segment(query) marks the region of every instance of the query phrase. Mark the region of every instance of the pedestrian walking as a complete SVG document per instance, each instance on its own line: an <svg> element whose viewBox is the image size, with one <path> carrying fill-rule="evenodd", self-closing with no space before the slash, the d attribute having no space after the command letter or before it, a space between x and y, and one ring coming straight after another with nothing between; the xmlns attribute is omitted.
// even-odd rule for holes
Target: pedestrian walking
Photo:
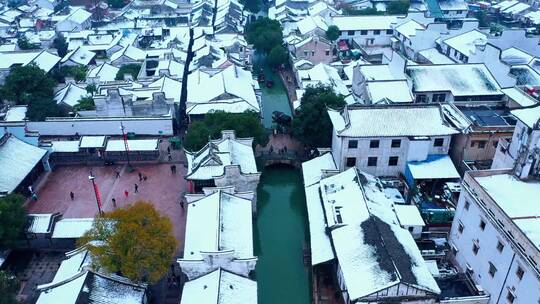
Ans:
<svg viewBox="0 0 540 304"><path fill-rule="evenodd" d="M117 169L115 172L116 174L116 178L120 178L120 173Z"/></svg>
<svg viewBox="0 0 540 304"><path fill-rule="evenodd" d="M169 152L168 157L168 161L172 161L172 156Z"/></svg>
<svg viewBox="0 0 540 304"><path fill-rule="evenodd" d="M143 176L141 172L138 172L139 180L140 181L144 180L143 179Z"/></svg>
<svg viewBox="0 0 540 304"><path fill-rule="evenodd" d="M125 189L124 194L125 198L127 199L129 194L130 193L126 190Z"/></svg>
<svg viewBox="0 0 540 304"><path fill-rule="evenodd" d="M168 146L167 149L168 154L172 153L171 152L170 146Z"/></svg>
<svg viewBox="0 0 540 304"><path fill-rule="evenodd" d="M135 183L134 186L134 192L137 193L138 193L138 184Z"/></svg>
<svg viewBox="0 0 540 304"><path fill-rule="evenodd" d="M74 194L71 190L70 193L71 194L69 194L72 201L74 200Z"/></svg>
<svg viewBox="0 0 540 304"><path fill-rule="evenodd" d="M176 165L172 165L171 168L173 174L176 174Z"/></svg>
<svg viewBox="0 0 540 304"><path fill-rule="evenodd" d="M284 154L288 153L287 152L287 146L284 146L283 151L284 149Z"/></svg>
<svg viewBox="0 0 540 304"><path fill-rule="evenodd" d="M114 198L112 198L112 203L114 208L118 207L117 206L116 203L116 199Z"/></svg>
<svg viewBox="0 0 540 304"><path fill-rule="evenodd" d="M143 181L147 181L147 176L145 175L143 175Z"/></svg>

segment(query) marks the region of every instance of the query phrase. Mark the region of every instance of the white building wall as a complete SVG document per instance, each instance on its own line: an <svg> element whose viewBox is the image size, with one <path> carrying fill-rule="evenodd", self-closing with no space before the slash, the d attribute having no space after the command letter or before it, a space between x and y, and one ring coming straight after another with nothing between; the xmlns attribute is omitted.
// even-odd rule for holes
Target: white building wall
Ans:
<svg viewBox="0 0 540 304"><path fill-rule="evenodd" d="M522 256L513 241L509 239L506 233L502 233L501 225L493 220L495 218L503 223L505 229L511 230L517 242L526 245L526 241L522 233L513 226L492 203L488 195L466 174L456 212L449 237L449 243L458 250L454 257L459 268L463 271L472 270L472 279L491 295L489 303L509 303L506 298L510 289L516 297L513 304L537 303L540 299L540 281L538 274ZM518 265L526 271L521 281L516 274ZM489 273L490 261L497 269L493 278ZM474 255L473 248L475 242L479 247L478 253ZM500 252L497 248L499 241L505 246ZM480 228L481 219L486 223L485 229ZM460 224L464 226L462 234L458 231ZM491 210L495 216L488 214L485 210ZM469 204L469 210L465 209L466 200ZM483 201L486 207L482 206L479 200ZM535 254L538 256L538 249ZM475 189L473 193L470 189Z"/></svg>
<svg viewBox="0 0 540 304"><path fill-rule="evenodd" d="M515 164L519 157L520 152L528 149L528 153L535 150L535 147L540 148L540 130L531 130L522 122L518 120L516 124L510 144L504 153L501 149L501 146L497 149L492 166L493 169L510 168L514 167ZM533 162L532 158L527 160L520 173L527 175Z"/></svg>
<svg viewBox="0 0 540 304"><path fill-rule="evenodd" d="M339 146L333 144L333 152L335 156L337 165L340 170L346 169L346 164L347 158L356 158L356 167L365 172L378 176L396 176L400 173L404 173L407 161L409 158L409 150L410 140L406 137L376 137L372 138L340 138L344 142ZM448 154L449 147L451 136L441 136L439 137L433 137L429 138L429 147L426 156L432 154ZM434 147L434 142L435 138L445 138L444 143L442 147ZM398 162L396 166L388 166L389 157L398 156ZM368 157L377 157L377 166L368 166ZM391 143L393 139L401 139L401 144L399 148L392 148ZM351 140L358 140L358 144L357 148L348 149L348 142ZM370 142L373 140L379 140L379 148L370 148ZM419 155L415 155L417 159Z"/></svg>
<svg viewBox="0 0 540 304"><path fill-rule="evenodd" d="M343 171L344 167L344 163L342 160L342 156L341 158L342 152L343 139L342 137L338 137L336 132L333 128L332 135L332 154L337 167L340 171Z"/></svg>
<svg viewBox="0 0 540 304"><path fill-rule="evenodd" d="M436 40L440 38L442 40L447 39L471 30L478 28L478 21L465 21L461 28L453 29L449 29L445 23L423 23L417 20L419 22L422 24L426 24L426 29L421 29L416 31L415 35L409 37L405 46L409 48L414 52L414 56L412 56L412 59L416 59L417 53L422 50L433 48L437 46Z"/></svg>
<svg viewBox="0 0 540 304"><path fill-rule="evenodd" d="M362 35L362 31L341 31L340 33L339 40L346 40L351 44L354 38L361 46L388 46L392 43L390 39L393 37L393 30L389 29L373 29L371 30L366 30L366 34ZM380 31L377 35L375 32L376 30Z"/></svg>

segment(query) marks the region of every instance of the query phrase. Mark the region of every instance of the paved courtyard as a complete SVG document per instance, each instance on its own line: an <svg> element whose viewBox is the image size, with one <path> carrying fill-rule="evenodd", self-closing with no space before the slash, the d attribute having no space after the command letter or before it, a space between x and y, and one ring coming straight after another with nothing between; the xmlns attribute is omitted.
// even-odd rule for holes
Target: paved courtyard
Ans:
<svg viewBox="0 0 540 304"><path fill-rule="evenodd" d="M96 201L92 185L88 178L92 171L101 194L103 210L106 212L115 209L111 199L116 198L116 208L120 208L140 200L150 201L157 210L171 219L174 227L174 234L179 243L179 251L183 248L185 225L185 213L180 204L181 197L186 188L186 183L184 179L185 169L182 164L176 163L176 174L171 173L171 163L159 164L134 165L134 172L128 172L126 165L110 166L58 166L54 171L47 174L35 189L38 195L38 200L29 202L27 206L30 213L51 213L58 212L62 213L64 218L77 218L94 217L97 213ZM147 176L147 180L139 181L139 172ZM138 194L134 190L134 184L138 184ZM74 201L70 197L70 191L74 192ZM116 177L116 171L120 172L120 178ZM128 197L123 193L128 190Z"/></svg>

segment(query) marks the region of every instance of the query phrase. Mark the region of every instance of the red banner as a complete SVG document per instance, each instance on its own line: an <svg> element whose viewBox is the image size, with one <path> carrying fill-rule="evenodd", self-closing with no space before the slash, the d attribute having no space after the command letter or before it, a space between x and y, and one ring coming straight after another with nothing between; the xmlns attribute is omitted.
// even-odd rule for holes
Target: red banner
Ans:
<svg viewBox="0 0 540 304"><path fill-rule="evenodd" d="M97 184L95 183L93 183L97 203L100 210L102 209L101 195Z"/></svg>

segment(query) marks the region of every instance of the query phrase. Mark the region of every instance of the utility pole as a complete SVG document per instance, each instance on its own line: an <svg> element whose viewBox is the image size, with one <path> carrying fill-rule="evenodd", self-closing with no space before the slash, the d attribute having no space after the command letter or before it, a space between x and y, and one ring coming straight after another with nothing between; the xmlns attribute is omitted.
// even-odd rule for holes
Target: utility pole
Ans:
<svg viewBox="0 0 540 304"><path fill-rule="evenodd" d="M90 175L88 177L92 184L96 200L96 202L98 210L98 216L100 216L104 213L103 212L101 208L101 196L97 185L95 182L95 178L97 178L93 175L92 171L90 171Z"/></svg>
<svg viewBox="0 0 540 304"><path fill-rule="evenodd" d="M128 172L133 172L132 167L130 162L129 151L128 141L127 134L125 131L125 127L123 126L123 122L120 122L123 139L125 148L126 155L128 168Z"/></svg>

